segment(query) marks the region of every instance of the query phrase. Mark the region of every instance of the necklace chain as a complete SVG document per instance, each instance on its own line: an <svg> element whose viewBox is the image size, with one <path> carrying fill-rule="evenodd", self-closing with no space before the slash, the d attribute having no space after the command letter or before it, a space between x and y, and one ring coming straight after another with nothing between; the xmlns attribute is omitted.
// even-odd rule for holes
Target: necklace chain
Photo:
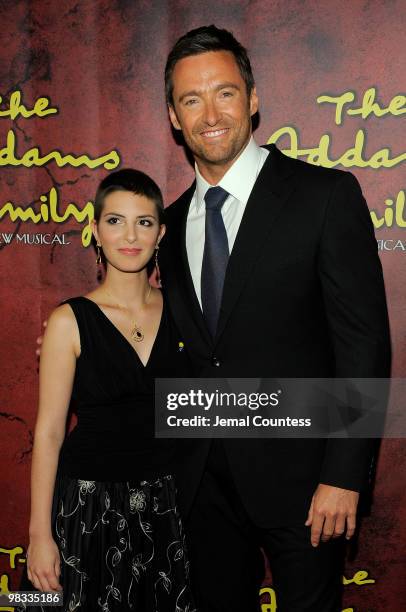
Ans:
<svg viewBox="0 0 406 612"><path fill-rule="evenodd" d="M131 330L130 335L132 340L136 342L141 342L144 338L144 334L141 328L137 324L135 320L134 320L131 326ZM105 293L113 300L118 308L128 310L128 307L123 305L116 301L114 297L104 288ZM144 303L146 304L148 303L152 288L152 284L149 284L148 292Z"/></svg>

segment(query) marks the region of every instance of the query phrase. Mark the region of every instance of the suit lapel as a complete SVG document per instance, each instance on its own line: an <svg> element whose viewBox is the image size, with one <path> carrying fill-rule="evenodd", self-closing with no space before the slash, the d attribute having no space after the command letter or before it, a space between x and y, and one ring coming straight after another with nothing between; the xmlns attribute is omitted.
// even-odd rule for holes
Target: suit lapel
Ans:
<svg viewBox="0 0 406 612"><path fill-rule="evenodd" d="M176 205L178 210L177 215L170 221L170 231L172 235L171 244L171 248L173 260L173 267L176 271L177 285L180 291L189 314L192 314L194 321L200 332L202 338L211 346L213 341L206 326L195 290L188 260L186 245L186 231L187 219L190 203L195 190L195 181L191 186L181 197L181 201L178 201ZM174 292L173 299L176 300L176 292Z"/></svg>
<svg viewBox="0 0 406 612"><path fill-rule="evenodd" d="M295 186L293 165L290 159L279 152L276 146L266 147L270 152L259 174L246 206L229 261L226 273L221 307L215 343L217 343L226 325L227 321L256 261L277 217Z"/></svg>

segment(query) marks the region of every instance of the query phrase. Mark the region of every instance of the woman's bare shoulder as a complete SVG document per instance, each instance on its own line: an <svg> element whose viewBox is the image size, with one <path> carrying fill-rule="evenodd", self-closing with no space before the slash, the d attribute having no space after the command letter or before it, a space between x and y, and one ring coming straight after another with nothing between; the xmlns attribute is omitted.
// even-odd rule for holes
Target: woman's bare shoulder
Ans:
<svg viewBox="0 0 406 612"><path fill-rule="evenodd" d="M65 346L72 345L74 351L77 356L80 352L80 343L79 330L76 318L71 306L67 303L65 303L55 308L50 315L48 320L44 338L46 343L52 341L52 345Z"/></svg>
<svg viewBox="0 0 406 612"><path fill-rule="evenodd" d="M54 309L49 317L47 328L51 325L61 327L69 327L76 326L76 319L73 311L71 307L68 303L65 303L60 305Z"/></svg>

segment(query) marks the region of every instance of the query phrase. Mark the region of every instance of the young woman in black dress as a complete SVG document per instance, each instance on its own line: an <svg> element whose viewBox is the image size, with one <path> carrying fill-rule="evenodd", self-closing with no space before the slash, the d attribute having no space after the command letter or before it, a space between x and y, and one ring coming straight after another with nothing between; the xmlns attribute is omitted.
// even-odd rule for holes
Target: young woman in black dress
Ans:
<svg viewBox="0 0 406 612"><path fill-rule="evenodd" d="M182 528L176 502L175 475L176 444L173 440L154 439L153 377L189 376L189 365L181 337L174 325L160 290L149 284L148 264L153 261L164 232L162 195L156 184L142 172L128 169L112 173L101 183L96 196L94 231L99 257L103 254L107 268L104 282L88 295L70 299L56 309L49 319L41 350L39 411L36 425L32 465L30 540L27 557L27 590L55 591L63 589L64 605L54 610L162 612L191 612L194 608L188 582L188 563ZM78 418L76 428L65 438L66 416L72 402Z"/></svg>

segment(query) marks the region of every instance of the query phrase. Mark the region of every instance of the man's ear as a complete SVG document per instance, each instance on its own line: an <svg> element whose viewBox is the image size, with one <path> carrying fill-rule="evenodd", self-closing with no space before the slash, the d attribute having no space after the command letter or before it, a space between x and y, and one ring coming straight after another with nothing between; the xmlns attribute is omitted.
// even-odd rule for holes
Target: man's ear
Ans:
<svg viewBox="0 0 406 612"><path fill-rule="evenodd" d="M168 105L168 109L170 120L172 124L173 127L177 130L181 130L181 127L179 122L174 108L172 105Z"/></svg>
<svg viewBox="0 0 406 612"><path fill-rule="evenodd" d="M256 87L254 86L251 92L250 97L250 115L253 116L258 111L259 103L257 94Z"/></svg>

